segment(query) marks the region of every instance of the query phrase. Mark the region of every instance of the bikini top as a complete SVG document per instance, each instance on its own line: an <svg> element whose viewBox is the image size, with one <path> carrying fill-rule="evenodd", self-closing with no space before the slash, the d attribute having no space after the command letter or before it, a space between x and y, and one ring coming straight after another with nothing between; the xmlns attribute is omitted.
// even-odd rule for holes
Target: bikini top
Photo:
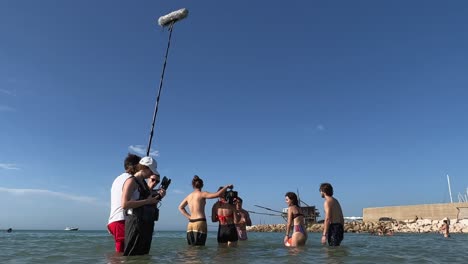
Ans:
<svg viewBox="0 0 468 264"><path fill-rule="evenodd" d="M295 214L293 213L292 215L293 219L297 218L299 216L305 216L301 213Z"/></svg>
<svg viewBox="0 0 468 264"><path fill-rule="evenodd" d="M227 218L233 218L233 214L229 215L225 215L227 216L219 215L218 214L218 218L221 223L227 223Z"/></svg>

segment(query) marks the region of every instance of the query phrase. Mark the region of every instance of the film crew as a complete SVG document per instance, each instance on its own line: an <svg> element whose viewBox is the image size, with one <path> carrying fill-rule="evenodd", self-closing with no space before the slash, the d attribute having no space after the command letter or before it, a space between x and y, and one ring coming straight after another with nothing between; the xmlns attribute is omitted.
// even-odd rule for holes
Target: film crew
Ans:
<svg viewBox="0 0 468 264"><path fill-rule="evenodd" d="M300 246L304 246L307 240L308 235L307 234L307 230L305 224L305 220L304 215L301 210L299 206L297 195L293 192L287 192L285 195L285 201L288 206L288 212L286 230L286 234L283 242L284 242L285 246L291 247ZM290 236L290 230L292 226L292 233Z"/></svg>
<svg viewBox="0 0 468 264"><path fill-rule="evenodd" d="M165 195L165 188L161 188L158 192L159 195L153 195L145 180L151 178L158 179L159 175L156 161L152 158L147 156L142 158L137 166L137 172L131 177L126 180L123 187L122 198L122 208L126 210L125 227L125 241L124 256L135 255L141 255L148 254L150 250L154 228L154 221L156 221L158 216L156 205Z"/></svg>
<svg viewBox="0 0 468 264"><path fill-rule="evenodd" d="M251 226L252 224L249 213L244 209L242 208L243 200L239 197L238 197L235 202L238 218L238 222L236 223L236 227L238 234L239 241L240 240L246 240L248 239L246 226Z"/></svg>
<svg viewBox="0 0 468 264"><path fill-rule="evenodd" d="M207 191L202 191L204 184L202 179L195 175L192 181L193 192L188 195L180 204L178 208L181 213L189 220L187 227L187 240L188 244L193 246L198 245L204 246L206 242L207 234L207 224L206 220L205 211L206 199L211 199L219 197L229 188L233 188L233 185L227 185L215 193L205 192ZM190 215L186 209L187 205L189 207Z"/></svg>
<svg viewBox="0 0 468 264"><path fill-rule="evenodd" d="M130 177L136 173L136 167L142 157L129 153L124 161L124 165L125 173L123 173L114 179L111 189L111 205L110 214L107 227L109 232L114 237L115 243L115 251L123 254L124 248L125 226L125 216L121 201L122 197L122 192L123 186L126 180Z"/></svg>
<svg viewBox="0 0 468 264"><path fill-rule="evenodd" d="M212 222L219 222L218 230L217 241L220 246L237 246L238 236L237 231L235 223L239 222L238 217L236 206L234 204L236 198L237 200L237 191L230 190L225 192L213 206L212 209ZM219 187L218 191L224 188L223 187Z"/></svg>

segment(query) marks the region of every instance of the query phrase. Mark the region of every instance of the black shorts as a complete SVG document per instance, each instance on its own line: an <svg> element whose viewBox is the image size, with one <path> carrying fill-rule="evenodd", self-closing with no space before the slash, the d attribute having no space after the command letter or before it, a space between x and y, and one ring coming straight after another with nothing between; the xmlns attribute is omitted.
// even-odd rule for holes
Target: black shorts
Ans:
<svg viewBox="0 0 468 264"><path fill-rule="evenodd" d="M329 246L339 246L344 237L344 228L342 224L338 223L332 223L334 224L330 224L327 237Z"/></svg>
<svg viewBox="0 0 468 264"><path fill-rule="evenodd" d="M234 242L238 241L238 236L236 226L233 224L230 224L226 225L219 225L217 239L218 243L223 243Z"/></svg>

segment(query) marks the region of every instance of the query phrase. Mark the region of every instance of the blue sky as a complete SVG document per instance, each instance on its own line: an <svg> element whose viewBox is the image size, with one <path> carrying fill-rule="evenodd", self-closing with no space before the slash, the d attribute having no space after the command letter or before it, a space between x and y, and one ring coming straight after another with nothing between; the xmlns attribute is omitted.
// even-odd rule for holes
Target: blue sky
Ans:
<svg viewBox="0 0 468 264"><path fill-rule="evenodd" d="M323 215L318 188L321 182L331 182L347 216L360 216L364 207L449 202L446 174L451 175L453 197L467 188L468 128L467 119L468 49L468 4L464 1L352 1L271 1L267 3L250 1L72 1L0 1L0 206L0 229L62 229L66 226L78 226L82 229L105 229L109 212L110 187L114 178L123 171L123 160L127 153L147 144L154 104L168 33L156 25L157 17L183 7L190 9L189 17L177 24L174 31L153 144L161 173L173 180L162 206L157 229L184 230L187 222L176 207L191 190L191 178L197 173L205 182L205 191L216 191L218 186L233 183L243 198L246 209L262 212L255 204L278 209L284 208L284 193L297 190L306 203L318 206ZM252 214L254 224L283 222L280 218ZM208 216L213 200L206 203Z"/></svg>

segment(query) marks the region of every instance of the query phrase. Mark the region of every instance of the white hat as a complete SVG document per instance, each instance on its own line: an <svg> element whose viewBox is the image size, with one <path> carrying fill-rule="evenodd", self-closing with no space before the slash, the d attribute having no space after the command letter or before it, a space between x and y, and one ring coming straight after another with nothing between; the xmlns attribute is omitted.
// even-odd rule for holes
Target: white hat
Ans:
<svg viewBox="0 0 468 264"><path fill-rule="evenodd" d="M146 166L155 174L158 175L160 175L158 171L157 170L157 161L152 158L148 156L145 156L147 157L143 157L140 161L139 164Z"/></svg>

